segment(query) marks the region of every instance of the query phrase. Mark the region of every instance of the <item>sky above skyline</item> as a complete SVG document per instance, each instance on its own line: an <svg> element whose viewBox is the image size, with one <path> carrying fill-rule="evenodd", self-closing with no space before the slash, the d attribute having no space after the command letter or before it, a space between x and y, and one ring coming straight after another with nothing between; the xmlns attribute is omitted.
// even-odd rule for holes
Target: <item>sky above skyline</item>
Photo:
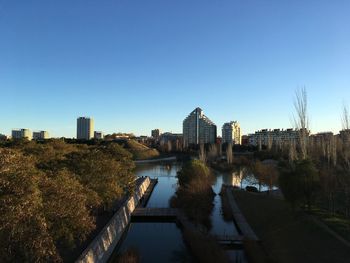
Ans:
<svg viewBox="0 0 350 263"><path fill-rule="evenodd" d="M80 116L92 116L95 121L95 130L101 130L105 133L122 132L132 132L138 135L150 135L151 129L159 128L163 131L182 132L182 121L195 107L201 107L209 118L216 123L220 135L222 123L234 120L240 121L243 134L266 128L287 128L292 126L293 100L296 88L307 87L311 132L326 131L338 132L341 128L341 110L343 103L350 105L350 2L346 0L341 1L317 0L220 0L150 0L146 1L114 0L97 1L73 0L0 0L0 133L10 134L12 128L29 128L33 130L48 130L53 137L76 137L76 118Z"/></svg>

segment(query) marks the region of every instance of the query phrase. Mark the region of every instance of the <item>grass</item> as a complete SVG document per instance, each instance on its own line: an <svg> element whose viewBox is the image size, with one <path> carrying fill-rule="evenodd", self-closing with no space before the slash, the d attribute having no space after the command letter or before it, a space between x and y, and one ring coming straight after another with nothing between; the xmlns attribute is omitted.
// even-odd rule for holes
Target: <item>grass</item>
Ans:
<svg viewBox="0 0 350 263"><path fill-rule="evenodd" d="M132 154L134 159L137 160L141 160L154 158L159 156L159 152L155 149L150 148L134 140L128 140L125 145L126 149L130 151Z"/></svg>
<svg viewBox="0 0 350 263"><path fill-rule="evenodd" d="M289 205L285 201L262 195L235 190L234 195L239 206L242 212L257 235L262 241L262 245L272 259L276 262L288 263L301 262L341 262L349 262L350 256L350 248L345 245L316 224L307 216L303 212L296 213L290 209Z"/></svg>
<svg viewBox="0 0 350 263"><path fill-rule="evenodd" d="M316 216L318 218L330 228L346 240L350 242L350 220L340 215L335 214L333 215L329 212L324 210L318 209L312 209L312 214Z"/></svg>

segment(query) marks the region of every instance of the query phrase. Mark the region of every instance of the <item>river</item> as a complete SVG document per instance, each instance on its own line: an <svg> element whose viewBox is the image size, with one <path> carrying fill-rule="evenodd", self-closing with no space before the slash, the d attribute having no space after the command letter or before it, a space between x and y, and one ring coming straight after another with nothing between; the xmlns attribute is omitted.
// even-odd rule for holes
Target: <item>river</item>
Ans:
<svg viewBox="0 0 350 263"><path fill-rule="evenodd" d="M134 222L131 223L123 241L117 248L114 254L126 251L128 249L134 249L139 255L142 262L193 262L192 258L183 241L181 231L174 223L163 222L159 223L144 223ZM138 164L135 171L137 176L148 176L152 178L158 178L158 182L146 207L169 207L169 201L176 191L177 183L176 175L182 164L178 162L165 162L163 163ZM216 194L214 201L214 207L211 216L212 227L210 233L218 235L232 235L237 234L237 230L233 222L226 222L223 217L221 211L221 199L219 195L222 184L237 185L237 180L240 174L234 173L227 173L215 172L216 181L213 185L213 189ZM237 251L240 256L243 251Z"/></svg>

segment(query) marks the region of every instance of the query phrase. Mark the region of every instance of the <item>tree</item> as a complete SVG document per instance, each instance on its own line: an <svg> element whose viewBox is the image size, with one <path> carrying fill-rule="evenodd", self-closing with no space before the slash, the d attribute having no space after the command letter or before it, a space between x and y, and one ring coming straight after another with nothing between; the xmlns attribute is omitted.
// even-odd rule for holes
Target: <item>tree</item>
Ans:
<svg viewBox="0 0 350 263"><path fill-rule="evenodd" d="M77 241L84 241L89 233L95 228L94 219L89 210L90 207L97 207L100 202L98 196L88 189L81 185L74 175L67 170L60 170L62 171L49 173L47 176L42 176L39 186L43 197L43 211L51 237L55 240L55 242L62 251L74 248Z"/></svg>
<svg viewBox="0 0 350 263"><path fill-rule="evenodd" d="M199 152L199 160L203 162L204 163L206 163L207 159L206 154L205 146L202 142L200 145Z"/></svg>
<svg viewBox="0 0 350 263"><path fill-rule="evenodd" d="M290 203L293 208L294 210L301 200L301 194L299 186L300 185L298 176L296 173L295 168L292 163L288 162L281 162L279 166L279 186L283 194L285 199Z"/></svg>
<svg viewBox="0 0 350 263"><path fill-rule="evenodd" d="M233 158L232 143L228 143L226 150L226 154L227 162L228 164L232 164L233 162Z"/></svg>
<svg viewBox="0 0 350 263"><path fill-rule="evenodd" d="M295 97L294 106L296 112L296 116L294 116L294 123L295 127L299 132L299 138L300 158L303 160L307 158L308 150L307 148L308 144L308 139L309 121L308 112L307 93L305 88L296 91Z"/></svg>
<svg viewBox="0 0 350 263"><path fill-rule="evenodd" d="M211 161L215 161L218 155L218 150L216 144L210 144L209 146L208 159Z"/></svg>
<svg viewBox="0 0 350 263"><path fill-rule="evenodd" d="M129 178L125 178L123 175L123 165L110 157L101 150L94 148L85 151L68 154L66 163L68 168L72 172L78 175L79 182L90 189L97 193L103 204L105 210L112 210L115 202L120 199L123 195L127 193L128 189Z"/></svg>
<svg viewBox="0 0 350 263"><path fill-rule="evenodd" d="M25 157L18 151L6 149L0 149L0 244L0 256L4 261L13 262L22 262L26 261L33 262L57 262L61 260L58 254L53 240L49 233L47 223L43 214L43 207L42 196L38 186L40 178L40 173L35 169L33 158Z"/></svg>
<svg viewBox="0 0 350 263"><path fill-rule="evenodd" d="M350 117L348 108L344 104L343 108L342 119L342 125L343 129L341 132L341 143L340 154L342 171L340 173L340 179L343 190L345 194L345 213L347 217L350 216Z"/></svg>
<svg viewBox="0 0 350 263"><path fill-rule="evenodd" d="M211 187L211 183L213 182L213 177L208 167L204 163L199 160L191 160L183 165L182 169L178 173L177 178L178 176L179 187L170 202L172 207L176 207L181 208L190 219L196 223L203 225L207 229L211 229L210 215L214 206L213 201L215 195Z"/></svg>
<svg viewBox="0 0 350 263"><path fill-rule="evenodd" d="M178 180L180 186L184 186L188 185L191 181L195 179L199 179L201 180L209 183L210 186L212 178L212 177L211 173L209 169L202 161L198 160L192 160L190 161L185 163L182 168L177 174Z"/></svg>
<svg viewBox="0 0 350 263"><path fill-rule="evenodd" d="M287 201L288 201L292 204L293 208L300 202L304 201L308 208L311 209L311 205L315 194L319 188L319 174L312 161L308 159L304 160L296 160L293 164L282 162L279 167L279 185Z"/></svg>
<svg viewBox="0 0 350 263"><path fill-rule="evenodd" d="M309 210L311 209L311 205L315 194L319 188L319 175L317 170L312 161L308 159L304 160L301 160L297 162L296 167L296 172L299 176L300 178L300 185L303 197L306 204Z"/></svg>
<svg viewBox="0 0 350 263"><path fill-rule="evenodd" d="M251 165L253 174L256 179L258 180L259 186L259 191L261 191L262 184L263 185L267 185L269 188L269 190L272 190L273 186L275 186L277 182L278 174L278 173L274 165L270 164L265 164L259 161L256 161Z"/></svg>

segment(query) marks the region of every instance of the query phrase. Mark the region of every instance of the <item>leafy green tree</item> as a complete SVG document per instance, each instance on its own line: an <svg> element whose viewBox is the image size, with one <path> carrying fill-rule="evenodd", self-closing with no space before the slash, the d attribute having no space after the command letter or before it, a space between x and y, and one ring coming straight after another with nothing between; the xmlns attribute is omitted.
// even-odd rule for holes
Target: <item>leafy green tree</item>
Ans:
<svg viewBox="0 0 350 263"><path fill-rule="evenodd" d="M43 197L43 211L51 237L54 239L59 248L64 249L70 249L74 248L77 241L84 241L89 233L95 228L94 219L89 210L89 207L97 207L100 201L97 195L79 183L73 174L66 170L63 170L56 173L50 173L46 176L42 176L39 186Z"/></svg>
<svg viewBox="0 0 350 263"><path fill-rule="evenodd" d="M42 196L38 186L40 178L40 173L35 169L33 159L28 157L23 156L20 152L8 149L0 149L0 244L0 256L2 260L10 262L59 262L60 258L55 247L52 237L50 236L46 220L42 212L43 208Z"/></svg>
<svg viewBox="0 0 350 263"><path fill-rule="evenodd" d="M69 170L76 174L80 182L85 186L97 193L101 199L104 206L105 210L111 210L115 202L123 197L129 191L129 183L133 183L132 176L130 169L125 171L125 165L104 152L97 148L92 148L86 151L74 152L68 155L67 156L66 164Z"/></svg>
<svg viewBox="0 0 350 263"><path fill-rule="evenodd" d="M200 179L205 182L208 182L209 184L210 185L213 178L209 169L202 161L198 160L192 160L190 161L185 163L182 168L178 173L177 175L180 186L184 186L188 184L192 181L196 179Z"/></svg>
<svg viewBox="0 0 350 263"><path fill-rule="evenodd" d="M202 162L198 160L191 160L183 165L182 169L178 173L179 185L180 185L170 202L172 207L177 207L182 209L189 218L191 220L206 227L206 229L210 229L211 227L210 215L214 206L213 202L215 194L211 188L211 184L213 181L213 177L208 167Z"/></svg>
<svg viewBox="0 0 350 263"><path fill-rule="evenodd" d="M319 175L317 170L313 163L310 159L304 159L306 160L297 161L296 169L296 173L299 175L301 184L300 185L302 194L304 201L309 209L311 209L311 205L316 192L318 191L320 186L319 184L320 180L319 179Z"/></svg>
<svg viewBox="0 0 350 263"><path fill-rule="evenodd" d="M287 201L291 203L294 208L299 203L304 201L304 202L310 210L314 195L318 191L319 187L319 174L312 161L308 159L295 161L291 164L286 162L280 164L279 170L280 172L279 181L279 185Z"/></svg>

